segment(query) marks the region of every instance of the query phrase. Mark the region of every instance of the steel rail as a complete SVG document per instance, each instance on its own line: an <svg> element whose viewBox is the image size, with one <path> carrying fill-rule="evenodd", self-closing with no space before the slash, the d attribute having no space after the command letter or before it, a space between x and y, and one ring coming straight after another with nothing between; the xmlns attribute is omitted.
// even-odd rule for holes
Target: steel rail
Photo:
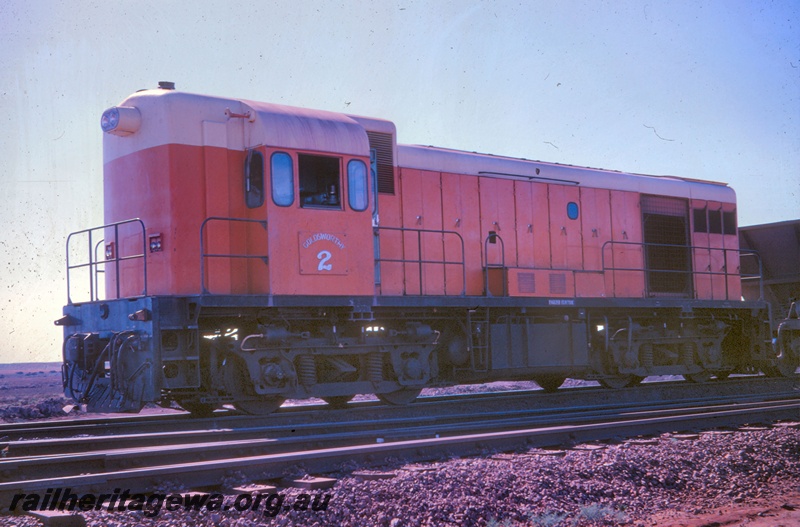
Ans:
<svg viewBox="0 0 800 527"><path fill-rule="evenodd" d="M73 493L93 492L100 488L121 488L136 492L151 492L154 486L165 480L188 488L218 484L222 476L234 474L253 480L277 479L301 465L308 473L322 473L340 470L345 462L355 462L365 466L385 465L387 457L424 461L457 455L472 455L492 451L507 451L536 446L562 445L568 443L653 434L679 430L728 426L798 417L800 413L800 400L769 403L757 408L753 407L706 411L692 411L677 415L643 416L620 418L585 424L563 425L464 434L442 437L308 449L296 451L165 464L133 468L124 468L98 473L84 473L67 476L51 476L35 479L0 482L0 508L15 495L45 491L49 488L68 487Z"/></svg>
<svg viewBox="0 0 800 527"><path fill-rule="evenodd" d="M206 460L307 450L324 446L344 446L355 443L364 444L375 442L379 438L384 441L400 441L456 435L481 431L497 432L522 428L588 424L614 419L676 416L687 412L685 407L646 409L635 408L571 414L567 417L554 415L528 415L524 412L509 412L476 420L475 415L467 414L455 416L445 422L430 418L423 423L411 422L386 423L385 427L380 429L352 427L345 423L331 431L328 427L311 427L307 430L297 430L296 434L267 438L260 437L228 439L217 436L210 441L196 441L204 436L192 436L192 443L154 444L133 441L137 446L110 448L79 448L74 451L57 454L41 454L8 458L0 461L0 474L3 478L25 480L38 473L46 473L49 477L68 476L81 472L92 471L97 473L141 466L153 466L201 459ZM712 413L732 409L761 411L765 406L764 402L707 406L696 410L702 413ZM793 399L769 402L769 408L774 410L783 407L796 408L800 401ZM39 445L44 452L48 452L49 440Z"/></svg>
<svg viewBox="0 0 800 527"><path fill-rule="evenodd" d="M149 445L185 444L189 442L226 441L271 437L276 438L331 434L341 429L350 433L404 427L426 424L443 427L463 421L478 420L500 422L504 419L525 420L532 423L562 422L569 418L590 419L594 417L604 418L619 411L629 411L632 407L650 411L661 409L672 411L689 407L750 403L800 395L790 391L782 391L745 395L739 394L709 397L626 401L611 404L601 401L592 405L577 405L573 402L543 407L528 404L528 399L518 399L516 394L506 397L488 398L492 404L480 403L481 398L470 397L455 405L453 400L429 402L407 407L384 408L383 417L375 418L372 407L359 411L350 410L330 411L308 410L291 415L293 419L280 421L266 420L246 426L232 420L192 429L100 435L83 433L78 436L63 438L0 441L0 447L5 453L5 458L86 452L90 450L130 448ZM98 431L109 432L101 427Z"/></svg>
<svg viewBox="0 0 800 527"><path fill-rule="evenodd" d="M462 405L485 405L490 412L492 406L511 408L522 406L558 410L592 407L603 404L611 407L622 404L647 404L647 400L660 402L690 398L697 402L709 401L722 395L772 394L800 392L800 383L795 379L755 377L740 377L722 381L714 381L701 385L678 381L646 382L639 386L622 390L611 390L593 387L564 388L554 393L544 393L540 390L509 391L430 396L422 396L412 405L401 407L384 406L376 401L351 402L345 411L329 409L325 404L313 405L285 406L269 416L250 416L227 410L222 410L207 418L193 418L184 413L125 415L113 414L109 416L0 424L0 443L35 438L54 438L90 434L96 436L153 431L180 431L221 428L238 428L271 425L301 424L309 419L308 411L317 411L313 418L317 421L333 422L341 420L345 412L348 418L379 419L396 416L424 416L447 413ZM706 399L696 393L706 394Z"/></svg>

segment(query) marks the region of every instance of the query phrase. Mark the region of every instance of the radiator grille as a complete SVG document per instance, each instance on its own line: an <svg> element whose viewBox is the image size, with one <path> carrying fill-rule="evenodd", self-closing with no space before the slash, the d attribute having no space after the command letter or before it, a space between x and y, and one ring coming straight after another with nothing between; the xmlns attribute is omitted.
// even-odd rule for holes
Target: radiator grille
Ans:
<svg viewBox="0 0 800 527"><path fill-rule="evenodd" d="M641 208L643 214L653 214L685 217L687 213L687 201L683 199L670 197L643 195L641 199Z"/></svg>
<svg viewBox="0 0 800 527"><path fill-rule="evenodd" d="M378 189L379 193L395 194L394 182L393 157L393 139L391 134L367 131L370 148L376 150Z"/></svg>

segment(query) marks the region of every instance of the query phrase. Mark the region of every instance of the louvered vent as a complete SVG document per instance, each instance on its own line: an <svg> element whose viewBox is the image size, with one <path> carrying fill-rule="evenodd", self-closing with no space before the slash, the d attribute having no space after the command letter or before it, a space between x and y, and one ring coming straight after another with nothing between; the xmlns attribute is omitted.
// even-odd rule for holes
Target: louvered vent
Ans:
<svg viewBox="0 0 800 527"><path fill-rule="evenodd" d="M643 214L653 214L686 217L688 205L685 199L660 196L642 195L641 200L641 208Z"/></svg>
<svg viewBox="0 0 800 527"><path fill-rule="evenodd" d="M380 193L395 194L394 184L393 157L393 139L391 134L367 131L370 147L376 151L377 165L378 190Z"/></svg>
<svg viewBox="0 0 800 527"><path fill-rule="evenodd" d="M549 292L552 294L566 294L566 275L562 273L558 274L552 272L549 276Z"/></svg>
<svg viewBox="0 0 800 527"><path fill-rule="evenodd" d="M526 293L531 294L536 292L535 287L535 274L531 273L519 272L518 275L518 288L520 293Z"/></svg>

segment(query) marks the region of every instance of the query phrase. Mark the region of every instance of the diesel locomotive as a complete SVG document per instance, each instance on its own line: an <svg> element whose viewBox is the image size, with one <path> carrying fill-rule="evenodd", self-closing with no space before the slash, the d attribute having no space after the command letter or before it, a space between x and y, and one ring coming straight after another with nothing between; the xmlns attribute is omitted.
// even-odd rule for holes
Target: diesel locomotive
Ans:
<svg viewBox="0 0 800 527"><path fill-rule="evenodd" d="M697 383L738 373L796 374L800 345L797 311L775 318L762 294L743 300L742 279L759 289L759 255L739 249L735 192L725 184L682 177L641 175L424 146L397 144L394 123L380 119L177 91L171 83L160 83L159 88L139 91L102 114L104 169L104 225L72 233L67 240L67 304L56 324L63 327L63 379L65 394L96 412L137 412L147 403L179 406L201 416L227 403L251 415L272 413L285 399L319 398L340 407L358 393L368 393L391 405L413 402L423 387L507 380L534 380L546 390L556 390L567 377L597 380L606 387L624 388L652 375L680 375ZM742 274L746 260L755 272Z"/></svg>

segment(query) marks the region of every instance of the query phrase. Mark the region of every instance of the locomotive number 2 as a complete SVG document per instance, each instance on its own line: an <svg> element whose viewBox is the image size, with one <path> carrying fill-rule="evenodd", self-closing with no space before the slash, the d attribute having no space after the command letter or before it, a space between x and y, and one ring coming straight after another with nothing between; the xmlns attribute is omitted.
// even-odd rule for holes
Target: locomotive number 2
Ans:
<svg viewBox="0 0 800 527"><path fill-rule="evenodd" d="M317 253L317 258L320 260L318 266L317 271L332 271L332 264L326 263L331 259L332 255L329 251L324 250Z"/></svg>

